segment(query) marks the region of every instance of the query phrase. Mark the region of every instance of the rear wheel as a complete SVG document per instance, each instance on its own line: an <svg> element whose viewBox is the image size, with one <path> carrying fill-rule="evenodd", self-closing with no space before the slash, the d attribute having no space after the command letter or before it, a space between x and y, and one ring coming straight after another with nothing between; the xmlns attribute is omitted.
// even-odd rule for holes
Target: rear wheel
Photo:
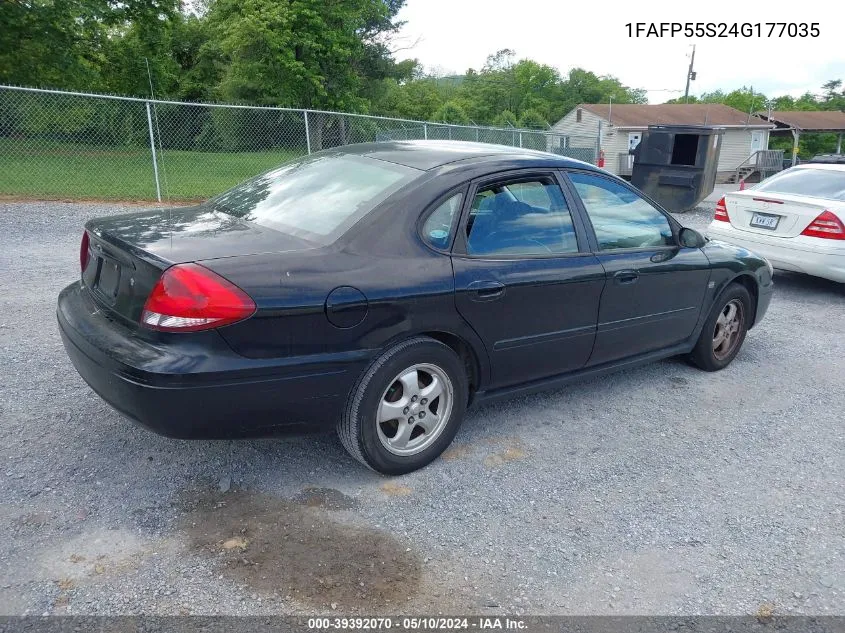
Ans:
<svg viewBox="0 0 845 633"><path fill-rule="evenodd" d="M698 341L690 356L690 360L701 369L708 371L717 371L723 369L735 358L745 339L749 325L748 319L751 313L751 298L747 289L739 284L731 284L722 294L715 304L703 328Z"/></svg>
<svg viewBox="0 0 845 633"><path fill-rule="evenodd" d="M361 377L352 392L338 430L343 445L352 456L374 470L389 475L403 474L425 466L434 459L451 443L463 418L468 398L467 378L461 360L453 350L444 344L426 337L416 337L393 346L374 361Z"/></svg>

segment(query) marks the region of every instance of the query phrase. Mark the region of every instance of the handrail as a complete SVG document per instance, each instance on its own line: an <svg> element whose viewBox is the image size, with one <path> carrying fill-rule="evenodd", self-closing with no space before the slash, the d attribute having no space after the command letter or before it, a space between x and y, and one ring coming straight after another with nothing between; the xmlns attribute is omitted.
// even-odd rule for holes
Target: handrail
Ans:
<svg viewBox="0 0 845 633"><path fill-rule="evenodd" d="M740 163L735 169L736 180L739 181L740 177L740 172L743 167L749 167L753 166L755 170L766 171L780 171L782 168L782 163L784 150L757 150Z"/></svg>

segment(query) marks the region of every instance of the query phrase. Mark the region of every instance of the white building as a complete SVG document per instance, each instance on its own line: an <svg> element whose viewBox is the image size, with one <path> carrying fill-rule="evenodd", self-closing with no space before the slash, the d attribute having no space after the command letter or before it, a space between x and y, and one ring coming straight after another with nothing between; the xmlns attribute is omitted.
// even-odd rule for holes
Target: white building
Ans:
<svg viewBox="0 0 845 633"><path fill-rule="evenodd" d="M766 121L722 104L661 104L657 105L637 104L580 104L554 125L552 131L562 135L561 145L570 148L596 148L596 139L601 135L600 146L604 153L605 169L617 175L630 175L632 159L628 152L638 144L649 125L711 125L725 128L717 171L717 181L725 182L736 177L738 169L744 178L754 172L754 164L759 156L757 152L767 150L769 129L775 126Z"/></svg>

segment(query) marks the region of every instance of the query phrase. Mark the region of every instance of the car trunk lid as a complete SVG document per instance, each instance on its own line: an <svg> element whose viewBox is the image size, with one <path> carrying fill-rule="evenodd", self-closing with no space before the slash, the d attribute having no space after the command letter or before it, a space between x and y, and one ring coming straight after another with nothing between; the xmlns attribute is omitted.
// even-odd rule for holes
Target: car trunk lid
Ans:
<svg viewBox="0 0 845 633"><path fill-rule="evenodd" d="M783 238L791 238L799 235L823 212L830 206L829 201L822 199L815 200L807 197L771 192L756 192L753 189L726 194L725 199L726 209L732 226L737 230Z"/></svg>
<svg viewBox="0 0 845 633"><path fill-rule="evenodd" d="M92 220L85 226L89 238L87 263L82 272L83 282L101 306L111 314L130 324L138 324L144 304L163 271L175 264L274 252L287 252L317 248L313 243L200 206L182 209L146 211Z"/></svg>

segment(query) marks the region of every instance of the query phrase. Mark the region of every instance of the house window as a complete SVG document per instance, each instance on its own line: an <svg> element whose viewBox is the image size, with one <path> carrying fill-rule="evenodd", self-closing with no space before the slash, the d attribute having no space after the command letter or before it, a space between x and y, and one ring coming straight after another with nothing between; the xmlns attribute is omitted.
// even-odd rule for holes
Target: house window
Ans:
<svg viewBox="0 0 845 633"><path fill-rule="evenodd" d="M581 121L582 123L582 108L581 110L580 108L576 110L576 122L580 123Z"/></svg>

